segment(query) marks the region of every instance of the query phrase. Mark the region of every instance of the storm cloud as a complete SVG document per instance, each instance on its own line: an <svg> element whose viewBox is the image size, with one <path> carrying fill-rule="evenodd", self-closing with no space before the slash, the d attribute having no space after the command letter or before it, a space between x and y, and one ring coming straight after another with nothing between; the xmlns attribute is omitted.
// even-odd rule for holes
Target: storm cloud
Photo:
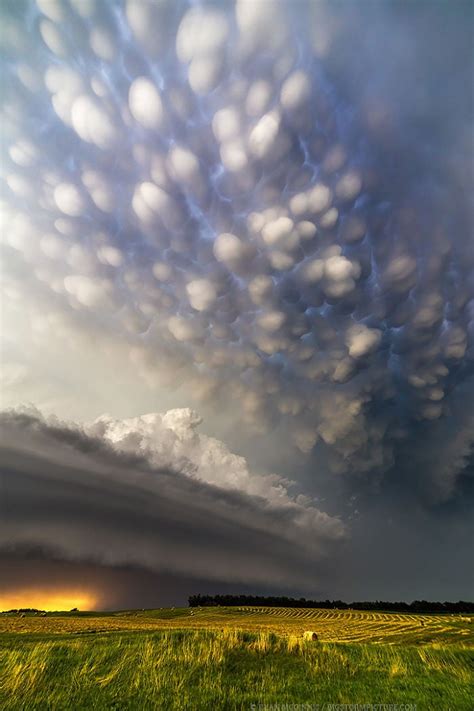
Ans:
<svg viewBox="0 0 474 711"><path fill-rule="evenodd" d="M285 511L289 540L311 557L306 541L300 547L299 526L318 551L320 537L336 538L346 526L339 515L370 486L384 500L396 481L403 494L431 507L458 500L473 468L474 255L472 201L472 4L377 2L348 3L253 1L193 4L155 1L38 0L3 4L2 62L5 88L2 112L3 394L9 408L30 400L45 412L88 423L59 431L79 432L67 484L79 488L79 472L88 472L72 520L85 529L89 514L98 523L108 477L96 471L98 453L78 454L97 442L116 458L112 490L133 550L143 550L143 566L160 557L136 520L144 487L151 487L160 512L142 519L170 540L190 516L189 541L202 524L206 551L213 537L234 541L234 526L247 530L253 515L266 536L280 536L279 523ZM28 477L45 476L38 452L14 451L21 461L15 502L29 510ZM110 536L118 517L108 530L104 517L102 561L129 564L132 552L121 557ZM226 426L235 451L257 452L262 472L230 452L221 439ZM89 559L91 545L74 529L67 554ZM33 414L35 438L55 439L52 422ZM195 493L204 513L217 506L216 530L190 506ZM194 549L182 545L180 572L193 574ZM216 548L220 577L245 566L227 563L222 549ZM142 456L134 475L127 482L122 457ZM322 489L335 516L323 514L313 501ZM197 410L219 439L199 435ZM47 446L51 472L64 465ZM297 485L291 484L291 463L304 473ZM288 552L291 570L301 570L295 557ZM30 541L48 526L32 526ZM270 473L279 457L286 471ZM184 510L171 516L182 493ZM229 535L218 532L229 514ZM256 551L250 577L259 576Z"/></svg>
<svg viewBox="0 0 474 711"><path fill-rule="evenodd" d="M203 471L206 457L201 455L199 461L185 456L180 429L157 425L155 416L153 462L142 444L143 432L131 423L114 423L109 430L121 431L117 446L111 446L109 437L92 436L88 431L104 428L104 421L85 428L55 421L49 422L33 411L5 413L2 417L2 514L0 539L3 552L40 548L61 559L113 566L135 566L157 572L226 581L283 584L289 578L306 587L315 574L315 563L344 537L344 526L340 521L317 510L308 499L291 499L279 481L258 487L258 477L254 477L253 488L262 490L260 495L245 492L245 483L229 481L219 486L206 483ZM207 449L214 459L213 476L225 467L230 481L232 455L214 440ZM159 462L167 463L171 460L181 470L159 467ZM176 422L181 411L176 411L163 417ZM234 469L242 475L242 457L240 461Z"/></svg>

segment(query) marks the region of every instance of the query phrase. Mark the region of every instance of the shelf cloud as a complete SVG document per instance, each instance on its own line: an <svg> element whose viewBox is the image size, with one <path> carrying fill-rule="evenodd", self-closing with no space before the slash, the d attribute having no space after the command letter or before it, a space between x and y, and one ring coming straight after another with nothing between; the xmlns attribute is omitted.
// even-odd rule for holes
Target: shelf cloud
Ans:
<svg viewBox="0 0 474 711"><path fill-rule="evenodd" d="M307 497L291 497L282 478L252 476L243 458L234 456L223 443L193 432L200 419L191 411L177 410L127 421L99 420L87 426L44 419L37 410L9 411L2 415L2 482L5 501L1 529L2 551L40 549L63 560L115 566L135 566L158 573L246 583L284 585L287 576L306 587L314 577L316 564L345 537L343 522L318 510Z"/></svg>

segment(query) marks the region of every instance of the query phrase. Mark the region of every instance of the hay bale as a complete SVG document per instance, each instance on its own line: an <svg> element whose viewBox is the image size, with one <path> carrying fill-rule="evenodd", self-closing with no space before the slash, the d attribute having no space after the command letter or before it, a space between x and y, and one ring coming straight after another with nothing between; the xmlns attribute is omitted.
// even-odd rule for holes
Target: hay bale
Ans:
<svg viewBox="0 0 474 711"><path fill-rule="evenodd" d="M305 631L303 635L304 640L313 641L318 641L318 636L316 632L309 630L310 631Z"/></svg>

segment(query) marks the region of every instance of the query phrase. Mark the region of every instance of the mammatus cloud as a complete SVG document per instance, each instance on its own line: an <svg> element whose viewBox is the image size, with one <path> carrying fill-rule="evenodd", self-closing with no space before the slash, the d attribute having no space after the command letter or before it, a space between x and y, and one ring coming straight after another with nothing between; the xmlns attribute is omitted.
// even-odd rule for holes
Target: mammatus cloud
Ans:
<svg viewBox="0 0 474 711"><path fill-rule="evenodd" d="M2 56L6 87L2 111L3 248L5 321L13 326L22 312L45 353L52 332L61 343L79 332L123 350L138 374L152 387L184 388L190 398L237 415L256 435L277 427L303 453L322 450L334 473L381 475L415 447L413 432L423 431L427 441L441 431L473 374L474 292L469 156L468 57L466 53L464 4L443 17L418 8L377 8L373 3L335 13L327 3L301 3L295 13L290 2L240 0L225 6L130 0L108 3L38 1L3 5L4 33ZM466 458L457 455L447 467L437 469L435 488L441 498L452 495ZM463 452L473 444L468 402L459 417ZM13 384L28 375L13 357L5 372ZM445 41L435 61L431 49L441 22ZM106 437L116 437L117 426L103 424ZM156 426L142 419L141 429Z"/></svg>
<svg viewBox="0 0 474 711"><path fill-rule="evenodd" d="M2 414L2 507L0 546L2 552L38 549L64 560L112 566L134 566L157 573L239 583L287 585L289 579L304 587L316 585L317 566L344 538L345 528L341 521L318 510L309 497L289 495L287 482L274 476L251 475L243 459L230 453L222 442L195 433L199 418L189 410L177 410L121 422L104 417L87 426L45 419L34 409Z"/></svg>

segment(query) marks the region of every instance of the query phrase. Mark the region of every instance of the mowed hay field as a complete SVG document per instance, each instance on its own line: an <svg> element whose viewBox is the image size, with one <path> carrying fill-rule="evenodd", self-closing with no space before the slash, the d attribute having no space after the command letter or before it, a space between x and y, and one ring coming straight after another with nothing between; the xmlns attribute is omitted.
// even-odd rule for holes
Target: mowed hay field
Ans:
<svg viewBox="0 0 474 711"><path fill-rule="evenodd" d="M169 609L112 613L49 613L45 616L8 614L0 615L0 709L238 709L281 704L361 704L416 704L418 711L424 709L469 710L473 709L474 620L468 615L407 615L392 613L286 608L230 608ZM318 642L302 640L304 630L315 630Z"/></svg>

